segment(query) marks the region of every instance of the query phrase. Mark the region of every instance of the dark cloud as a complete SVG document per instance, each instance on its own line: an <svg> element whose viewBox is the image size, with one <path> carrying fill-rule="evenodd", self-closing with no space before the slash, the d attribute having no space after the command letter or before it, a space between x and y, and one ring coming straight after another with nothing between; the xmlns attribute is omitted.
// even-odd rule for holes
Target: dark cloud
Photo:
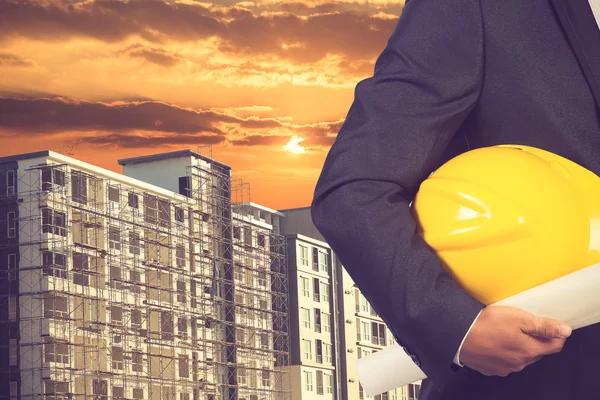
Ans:
<svg viewBox="0 0 600 400"><path fill-rule="evenodd" d="M143 136L131 134L110 134L108 135L86 136L79 139L81 142L96 145L115 145L122 148L139 148L164 147L172 145L182 145L186 144L201 145L212 145L221 143L225 141L224 136L194 135L185 134L181 135L159 135Z"/></svg>
<svg viewBox="0 0 600 400"><path fill-rule="evenodd" d="M25 67L29 67L34 65L34 63L33 62L29 60L25 60L15 55L9 54L4 53L4 54L0 53L0 66L8 66Z"/></svg>
<svg viewBox="0 0 600 400"><path fill-rule="evenodd" d="M341 125L339 121L297 126L272 118L261 118L257 117L241 118L232 115L205 110L198 111L154 101L136 102L103 103L60 98L0 98L0 130L12 135L49 135L68 132L85 132L77 139L84 143L99 145L118 145L122 147L149 147L182 144L213 144L222 143L233 137L228 143L241 146L254 146L285 145L293 135L300 135L312 144L329 143L332 135L336 135ZM282 130L289 131L291 135L281 135ZM90 130L98 132L94 135L89 135ZM272 133L275 128L278 134Z"/></svg>
<svg viewBox="0 0 600 400"><path fill-rule="evenodd" d="M129 54L129 56L142 58L152 63L160 65L166 67L170 67L175 65L181 61L181 58L178 56L170 53L166 50L161 48L154 48L146 47L140 44L129 47L121 53Z"/></svg>
<svg viewBox="0 0 600 400"><path fill-rule="evenodd" d="M84 131L91 130L114 131L139 130L178 133L202 133L223 134L215 125L219 122L244 123L241 119L208 111L198 111L182 108L159 102L137 102L108 104L96 102L80 101L65 99L28 99L0 98L0 127L11 130L16 130L26 133L52 133L68 131Z"/></svg>
<svg viewBox="0 0 600 400"><path fill-rule="evenodd" d="M257 13L237 7L210 10L202 6L158 1L131 1L127 2L100 0L73 4L4 1L0 2L0 13L3 19L0 29L0 37L24 36L44 41L58 41L81 37L89 37L108 42L118 42L135 35L156 43L163 43L169 40L182 41L204 39L216 36L223 40L221 50L252 55L271 54L297 62L314 62L329 53L344 54L347 58L365 60L374 58L382 50L397 21L358 11L334 11L338 5L327 4L315 7L313 12L303 16L294 13L300 9L307 10L306 6L294 2L281 7L288 12L268 13ZM143 56L156 60L156 53L141 52ZM157 58L163 62L169 58L163 54Z"/></svg>
<svg viewBox="0 0 600 400"><path fill-rule="evenodd" d="M241 146L256 146L258 145L263 146L280 145L282 146L288 143L291 137L289 136L274 136L262 135L251 135L253 136L248 136L242 139L232 140L230 142L231 144Z"/></svg>

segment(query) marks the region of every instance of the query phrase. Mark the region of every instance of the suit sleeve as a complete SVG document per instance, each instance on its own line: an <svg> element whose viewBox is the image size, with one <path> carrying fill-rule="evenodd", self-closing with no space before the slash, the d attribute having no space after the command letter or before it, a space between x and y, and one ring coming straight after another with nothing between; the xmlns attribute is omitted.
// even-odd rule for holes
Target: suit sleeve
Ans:
<svg viewBox="0 0 600 400"><path fill-rule="evenodd" d="M478 101L483 78L483 30L479 0L410 0L406 4L394 30L376 62L373 76L358 83L346 118L327 156L317 183L311 208L313 222L378 314L382 317L400 344L439 390L443 387L452 371L453 357L483 305L460 289L442 268L438 258L416 233L416 224L409 211L409 205L421 182L432 172L448 145Z"/></svg>

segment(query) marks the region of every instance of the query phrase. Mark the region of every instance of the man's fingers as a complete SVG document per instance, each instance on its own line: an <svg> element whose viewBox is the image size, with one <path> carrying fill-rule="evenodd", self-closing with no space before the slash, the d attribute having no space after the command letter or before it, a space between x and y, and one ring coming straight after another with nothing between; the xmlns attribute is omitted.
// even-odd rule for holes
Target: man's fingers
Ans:
<svg viewBox="0 0 600 400"><path fill-rule="evenodd" d="M522 327L522 331L530 335L548 338L559 338L563 339L570 336L572 330L568 324L550 319L531 315L524 318L524 322Z"/></svg>

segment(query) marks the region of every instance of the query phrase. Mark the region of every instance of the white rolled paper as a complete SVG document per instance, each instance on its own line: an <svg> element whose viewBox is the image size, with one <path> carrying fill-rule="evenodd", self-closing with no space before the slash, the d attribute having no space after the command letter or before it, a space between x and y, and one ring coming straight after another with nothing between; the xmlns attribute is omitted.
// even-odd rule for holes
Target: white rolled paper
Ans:
<svg viewBox="0 0 600 400"><path fill-rule="evenodd" d="M600 262L556 279L495 303L491 306L510 306L518 308L540 317L550 318L568 323L574 330L600 322ZM426 378L425 374L415 364L399 345L393 345L357 361L357 370L358 378L365 392L371 396L377 395Z"/></svg>

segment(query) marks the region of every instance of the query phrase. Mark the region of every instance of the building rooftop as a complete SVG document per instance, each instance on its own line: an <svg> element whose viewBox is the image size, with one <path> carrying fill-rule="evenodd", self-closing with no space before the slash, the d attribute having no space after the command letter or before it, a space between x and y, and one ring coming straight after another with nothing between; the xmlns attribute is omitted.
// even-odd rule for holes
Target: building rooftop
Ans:
<svg viewBox="0 0 600 400"><path fill-rule="evenodd" d="M160 153L142 156L127 158L118 160L119 165L125 166L126 165L151 162L164 160L174 158L189 157L193 157L207 162L212 163L231 169L231 166L208 157L201 154L188 149L182 150L170 152Z"/></svg>
<svg viewBox="0 0 600 400"><path fill-rule="evenodd" d="M272 209L268 207L256 203L250 202L244 202L240 205L246 206L257 209L262 210L271 214L280 216L284 217L284 214L277 210Z"/></svg>
<svg viewBox="0 0 600 400"><path fill-rule="evenodd" d="M0 157L0 163L4 163L29 159L41 157L46 157L59 155L59 153L56 153L49 150L45 150L43 151L35 152L19 154L10 156Z"/></svg>

